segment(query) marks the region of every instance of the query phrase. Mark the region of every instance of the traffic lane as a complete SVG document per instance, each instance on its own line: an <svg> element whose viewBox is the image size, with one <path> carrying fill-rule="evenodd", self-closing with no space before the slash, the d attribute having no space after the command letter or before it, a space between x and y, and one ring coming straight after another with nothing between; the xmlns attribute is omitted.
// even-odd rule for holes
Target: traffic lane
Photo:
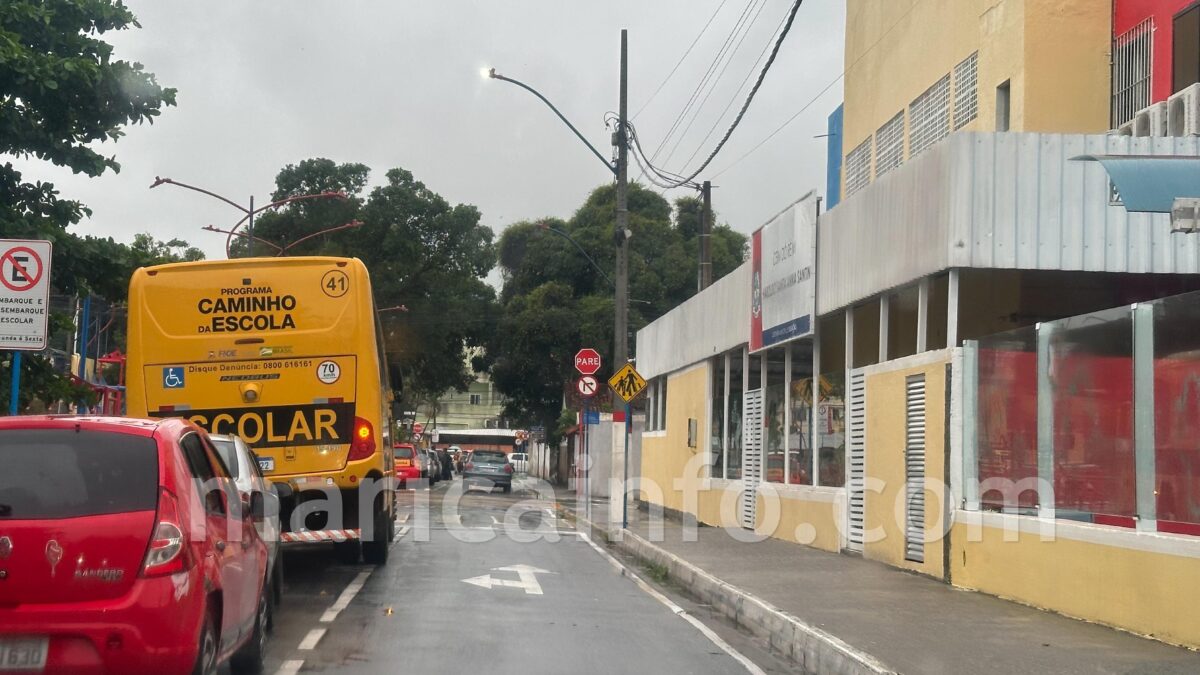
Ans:
<svg viewBox="0 0 1200 675"><path fill-rule="evenodd" d="M376 571L356 598L329 629L315 650L306 655L303 670L355 673L428 672L560 673L568 669L590 672L745 673L745 669L696 630L630 582L575 534L562 536L556 541L518 542L498 531L489 541L462 541L480 531L451 527L445 530L430 528L428 541L405 538L396 547L392 564ZM534 577L531 584L523 583L522 575Z"/></svg>
<svg viewBox="0 0 1200 675"><path fill-rule="evenodd" d="M345 589L362 571L374 568L366 565L347 565L338 563L332 543L318 544L290 544L282 547L284 583L281 603L275 608L273 627L266 650L264 672L275 673L286 661L296 658L297 647L307 636L310 631L321 626L321 618Z"/></svg>
<svg viewBox="0 0 1200 675"><path fill-rule="evenodd" d="M264 672L276 672L287 664L303 660L308 650L299 648L318 631L329 628L322 619L359 574L377 569L368 565L345 565L338 562L333 546L329 543L293 544L282 547L284 572L283 601L276 608L273 628L267 648ZM557 520L557 515L547 508L549 503L537 501L538 494L526 488L509 495L472 490L465 493L453 483L441 482L432 488L422 485L397 492L397 540L410 536L419 521L424 529L467 526L474 529L463 536L478 538L488 536L483 531L508 517L527 530L548 527ZM400 555L394 544L392 555Z"/></svg>

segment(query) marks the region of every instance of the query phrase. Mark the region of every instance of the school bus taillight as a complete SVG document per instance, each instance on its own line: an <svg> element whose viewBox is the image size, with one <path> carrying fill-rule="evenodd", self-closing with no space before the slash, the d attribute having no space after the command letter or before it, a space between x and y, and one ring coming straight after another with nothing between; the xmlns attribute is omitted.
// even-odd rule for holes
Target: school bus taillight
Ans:
<svg viewBox="0 0 1200 675"><path fill-rule="evenodd" d="M348 461L357 461L366 459L375 453L377 449L374 434L374 430L369 421L360 417L355 417L353 437L349 450Z"/></svg>

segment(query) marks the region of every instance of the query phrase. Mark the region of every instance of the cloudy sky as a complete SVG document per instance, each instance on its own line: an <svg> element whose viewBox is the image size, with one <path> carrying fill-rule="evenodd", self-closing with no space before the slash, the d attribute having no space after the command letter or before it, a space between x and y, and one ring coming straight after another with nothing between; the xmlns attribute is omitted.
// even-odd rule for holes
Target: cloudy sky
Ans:
<svg viewBox="0 0 1200 675"><path fill-rule="evenodd" d="M404 167L451 202L478 205L485 223L499 231L514 221L545 216L568 217L593 188L612 178L603 167L538 100L510 84L482 79L479 70L489 65L542 91L607 155L609 149L603 114L618 107L619 29L629 29L630 110L645 146L658 148L731 35L732 60L718 62L716 86L700 90L698 116L685 115L675 133L691 126L663 147L658 163L675 171L698 164L720 138L750 87L746 80L791 6L791 0L213 0L127 0L143 29L108 34L119 57L144 63L163 85L178 88L178 103L151 125L132 127L119 143L99 148L122 163L122 172L90 180L39 162L19 162L28 179L52 180L66 197L83 200L95 213L74 231L126 240L145 230L162 239L181 236L213 257L223 257L223 236L200 231L203 225L231 226L240 216L233 208L169 185L148 191L156 175L192 183L242 201L267 199L279 168L314 156L365 163L377 183L389 167ZM840 81L755 153L738 160L837 79L843 67L844 0L806 0L756 100L732 139L703 175L714 181L714 205L722 220L747 233L812 187L824 191L825 118L841 101ZM711 24L657 96L651 97L711 18Z"/></svg>

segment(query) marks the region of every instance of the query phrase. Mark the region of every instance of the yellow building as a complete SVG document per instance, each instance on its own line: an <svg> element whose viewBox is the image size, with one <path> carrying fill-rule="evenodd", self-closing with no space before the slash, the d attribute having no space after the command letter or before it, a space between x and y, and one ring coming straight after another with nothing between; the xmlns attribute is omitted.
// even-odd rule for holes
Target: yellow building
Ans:
<svg viewBox="0 0 1200 675"><path fill-rule="evenodd" d="M1100 166L1073 159L1088 154L1200 156L1200 138L1159 139L1109 135L1111 4L1104 0L848 0L843 173L846 198L809 229L800 223L808 205L784 211L753 236L752 260L637 333L637 367L651 382L650 409L636 489L645 501L713 525L870 558L959 585L1185 645L1200 647L1200 624L1190 618L1200 597L1187 580L1200 574L1200 536L1150 527L1154 442L1142 442L1136 513L1053 508L1052 492L1042 496L1043 510L990 511L977 495L983 473L1012 459L988 455L974 425L986 422L977 405L977 341L1002 333L1200 289L1200 236L1172 235L1170 215L1128 212ZM1084 443L1060 451L1076 474L1089 475ZM1042 542L1039 527L1057 524L1057 540ZM780 295L798 294L787 303L785 315L771 312ZM1041 465L1053 467L1057 457L1047 449Z"/></svg>
<svg viewBox="0 0 1200 675"><path fill-rule="evenodd" d="M1085 133L1102 133L1109 129L1111 13L1110 2L1089 0L847 0L845 102L843 149L843 194L849 196L927 149L954 131Z"/></svg>

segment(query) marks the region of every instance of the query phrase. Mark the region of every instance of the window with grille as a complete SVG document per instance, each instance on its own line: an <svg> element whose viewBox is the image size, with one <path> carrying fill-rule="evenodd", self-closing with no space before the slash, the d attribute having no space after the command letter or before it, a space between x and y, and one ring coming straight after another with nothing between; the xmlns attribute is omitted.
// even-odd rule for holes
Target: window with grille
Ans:
<svg viewBox="0 0 1200 675"><path fill-rule="evenodd" d="M869 184L871 179L871 138L868 138L846 156L845 169L846 196L852 195Z"/></svg>
<svg viewBox="0 0 1200 675"><path fill-rule="evenodd" d="M954 129L957 131L977 118L978 114L978 52L975 52L965 60L956 66L954 70Z"/></svg>
<svg viewBox="0 0 1200 675"><path fill-rule="evenodd" d="M910 129L909 150L910 158L915 157L949 134L950 75L948 74L913 101L909 108L909 121Z"/></svg>
<svg viewBox="0 0 1200 675"><path fill-rule="evenodd" d="M1137 113L1150 105L1153 37L1153 19L1148 19L1114 39L1112 81L1113 85L1112 106L1112 120L1114 128L1119 127L1133 119Z"/></svg>
<svg viewBox="0 0 1200 675"><path fill-rule="evenodd" d="M875 167L876 178L883 176L889 171L902 165L904 160L904 112L903 110L877 130L875 137L876 156Z"/></svg>
<svg viewBox="0 0 1200 675"><path fill-rule="evenodd" d="M482 401L482 397L481 394L469 394L469 401L470 405L481 405Z"/></svg>

